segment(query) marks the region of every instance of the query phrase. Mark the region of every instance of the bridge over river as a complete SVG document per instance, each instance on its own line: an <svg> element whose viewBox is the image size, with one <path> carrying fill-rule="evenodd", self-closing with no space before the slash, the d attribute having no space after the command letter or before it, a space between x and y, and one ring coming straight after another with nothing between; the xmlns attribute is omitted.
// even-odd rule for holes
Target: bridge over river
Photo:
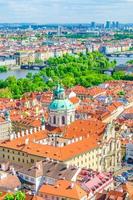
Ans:
<svg viewBox="0 0 133 200"><path fill-rule="evenodd" d="M124 57L132 57L133 55L133 51L129 51L127 52L123 52L111 53L107 53L106 56L109 57L121 57L119 56Z"/></svg>
<svg viewBox="0 0 133 200"><path fill-rule="evenodd" d="M21 65L20 69L21 67L21 69L34 70L38 70L36 69L40 70L46 67L46 65Z"/></svg>

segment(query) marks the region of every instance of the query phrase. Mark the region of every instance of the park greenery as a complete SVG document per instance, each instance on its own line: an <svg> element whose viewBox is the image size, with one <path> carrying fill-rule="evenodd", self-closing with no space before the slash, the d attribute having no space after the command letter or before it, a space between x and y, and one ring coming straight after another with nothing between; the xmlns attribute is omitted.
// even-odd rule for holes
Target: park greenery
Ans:
<svg viewBox="0 0 133 200"><path fill-rule="evenodd" d="M4 200L25 200L26 198L25 193L22 192L22 191L18 191L13 194L9 193L8 192L4 198Z"/></svg>
<svg viewBox="0 0 133 200"><path fill-rule="evenodd" d="M116 33L114 36L115 41L116 40L129 39L133 39L133 33Z"/></svg>
<svg viewBox="0 0 133 200"><path fill-rule="evenodd" d="M1 88L0 97L16 98L14 99L21 98L24 93L29 92L33 92L35 91L40 92L45 91L51 89L56 86L58 82L61 82L66 88L72 87L79 84L85 87L89 87L93 86L98 85L106 81L115 79L118 80L122 79L125 80L133 80L133 76L128 76L123 72L115 72L112 76L105 74L104 75L104 71L111 69L109 68L114 68L116 64L116 61L109 61L109 59L102 54L98 52L91 52L93 53L82 54L82 53L74 55L69 55L67 54L61 57L50 58L47 62L47 67L40 71L36 74L28 73L28 75L24 78L17 79L15 76L9 77L5 80L0 80L0 90Z"/></svg>
<svg viewBox="0 0 133 200"><path fill-rule="evenodd" d="M21 35L16 35L14 36L10 36L9 39L15 41L20 41L27 40L29 38L27 36Z"/></svg>
<svg viewBox="0 0 133 200"><path fill-rule="evenodd" d="M0 66L0 73L5 72L9 71L8 70L7 66Z"/></svg>
<svg viewBox="0 0 133 200"><path fill-rule="evenodd" d="M43 64L43 60L39 59L35 59L35 64Z"/></svg>
<svg viewBox="0 0 133 200"><path fill-rule="evenodd" d="M128 62L127 60L127 64L129 64L133 65L133 60L129 60Z"/></svg>
<svg viewBox="0 0 133 200"><path fill-rule="evenodd" d="M82 33L84 34L80 33L76 33L74 34L66 34L61 37L63 37L77 39L81 39L94 38L98 38L98 35L93 33Z"/></svg>

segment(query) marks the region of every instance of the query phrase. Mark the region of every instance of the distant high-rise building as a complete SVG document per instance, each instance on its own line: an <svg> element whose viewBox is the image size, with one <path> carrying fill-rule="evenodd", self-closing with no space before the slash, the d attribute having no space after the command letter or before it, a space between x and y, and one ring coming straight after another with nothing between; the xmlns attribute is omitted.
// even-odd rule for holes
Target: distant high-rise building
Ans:
<svg viewBox="0 0 133 200"><path fill-rule="evenodd" d="M58 26L57 35L60 36L62 35L62 27L60 26Z"/></svg>
<svg viewBox="0 0 133 200"><path fill-rule="evenodd" d="M116 28L116 24L113 20L111 27L112 25L112 28Z"/></svg>
<svg viewBox="0 0 133 200"><path fill-rule="evenodd" d="M117 20L116 24L116 28L119 28L119 22Z"/></svg>
<svg viewBox="0 0 133 200"><path fill-rule="evenodd" d="M108 21L107 20L105 28L110 29L111 27L111 23L112 22Z"/></svg>
<svg viewBox="0 0 133 200"><path fill-rule="evenodd" d="M102 29L104 28L104 24L100 23L99 22L96 26L97 28Z"/></svg>
<svg viewBox="0 0 133 200"><path fill-rule="evenodd" d="M95 29L96 27L96 23L95 22L91 22L91 28Z"/></svg>

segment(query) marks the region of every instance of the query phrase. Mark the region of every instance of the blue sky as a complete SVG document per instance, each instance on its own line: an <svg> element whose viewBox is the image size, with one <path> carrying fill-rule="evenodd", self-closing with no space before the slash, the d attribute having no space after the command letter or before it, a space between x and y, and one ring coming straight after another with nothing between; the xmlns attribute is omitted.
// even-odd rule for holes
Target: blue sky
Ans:
<svg viewBox="0 0 133 200"><path fill-rule="evenodd" d="M78 23L94 21L101 22L108 20L117 20L121 22L133 22L133 0L0 0L0 22L24 22L47 23L69 23L74 22L72 23L78 22L80 22Z"/></svg>

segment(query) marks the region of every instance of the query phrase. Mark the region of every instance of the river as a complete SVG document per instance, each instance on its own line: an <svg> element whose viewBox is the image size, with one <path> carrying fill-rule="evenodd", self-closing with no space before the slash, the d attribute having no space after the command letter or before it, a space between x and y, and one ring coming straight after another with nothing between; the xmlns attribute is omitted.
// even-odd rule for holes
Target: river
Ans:
<svg viewBox="0 0 133 200"><path fill-rule="evenodd" d="M38 72L40 71L38 70L27 70L18 69L14 70L11 70L7 72L1 73L0 74L0 79L5 79L10 76L15 76L17 78L22 78L26 77L26 76L30 71L33 75L34 74Z"/></svg>
<svg viewBox="0 0 133 200"><path fill-rule="evenodd" d="M112 57L108 58L112 61L112 60L116 60L117 61L117 65L124 64L128 61L131 60L133 60L133 59L132 55L131 57L127 57L123 56L124 57Z"/></svg>
<svg viewBox="0 0 133 200"><path fill-rule="evenodd" d="M15 69L17 70L7 71L9 72L0 73L0 79L5 79L10 76L15 76L17 78L22 78L27 77L25 76L29 73L27 72L32 72L30 73L34 74L38 72L38 70L27 70ZM120 64L124 64L129 60L133 59L133 57L128 57L130 58L126 57L111 57L110 60L116 60L118 65Z"/></svg>

